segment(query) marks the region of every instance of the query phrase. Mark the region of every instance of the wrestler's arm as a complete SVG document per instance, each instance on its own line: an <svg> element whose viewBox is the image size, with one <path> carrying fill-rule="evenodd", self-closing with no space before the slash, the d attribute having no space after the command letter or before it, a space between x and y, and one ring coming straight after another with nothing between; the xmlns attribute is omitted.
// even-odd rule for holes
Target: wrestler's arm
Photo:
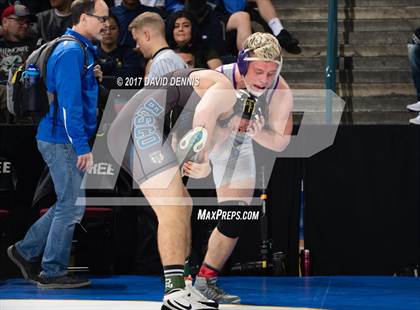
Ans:
<svg viewBox="0 0 420 310"><path fill-rule="evenodd" d="M268 120L264 120L268 125L251 137L262 146L277 152L281 152L286 148L290 141L290 137L293 126L292 110L293 104L293 98L292 93L286 81L282 78L275 91L269 105L269 109Z"/></svg>
<svg viewBox="0 0 420 310"><path fill-rule="evenodd" d="M214 138L215 127L217 126L217 121L221 114L231 111L236 100L235 90L229 80L220 74L217 73L218 77L209 85L202 97L196 108L193 121L193 128L200 126L205 127L208 133L208 140L205 147L201 153L207 152L209 154L216 142Z"/></svg>

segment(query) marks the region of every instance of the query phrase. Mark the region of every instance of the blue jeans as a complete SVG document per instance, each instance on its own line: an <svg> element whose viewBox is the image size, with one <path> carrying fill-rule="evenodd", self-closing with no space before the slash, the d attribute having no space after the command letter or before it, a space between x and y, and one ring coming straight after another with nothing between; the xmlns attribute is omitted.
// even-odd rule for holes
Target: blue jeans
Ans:
<svg viewBox="0 0 420 310"><path fill-rule="evenodd" d="M412 77L415 85L417 97L417 100L420 101L420 44L414 44L410 43L409 45L408 43L408 54L412 75Z"/></svg>
<svg viewBox="0 0 420 310"><path fill-rule="evenodd" d="M76 199L80 196L84 196L84 191L80 188L84 174L76 168L77 156L71 144L54 144L38 140L38 148L44 160L49 168L57 197L57 202L36 222L30 228L23 239L16 244L17 251L28 261L40 261L41 256L42 277L53 277L66 275L70 257L71 247L75 224L80 222L84 214L85 206L75 206Z"/></svg>

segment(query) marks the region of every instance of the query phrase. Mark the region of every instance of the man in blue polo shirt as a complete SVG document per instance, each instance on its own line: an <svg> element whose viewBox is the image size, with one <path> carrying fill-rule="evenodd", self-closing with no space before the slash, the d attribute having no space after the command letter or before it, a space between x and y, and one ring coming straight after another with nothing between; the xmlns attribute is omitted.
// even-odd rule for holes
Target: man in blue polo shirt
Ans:
<svg viewBox="0 0 420 310"><path fill-rule="evenodd" d="M94 135L96 128L96 118L98 85L95 75L94 63L95 49L90 41L100 38L100 34L108 15L108 8L104 0L76 0L72 3L71 10L74 26L65 33L74 36L82 43L88 58L87 67L85 63L85 55L79 43L72 41L62 42L55 48L47 62L47 91L57 94L58 103L51 106L50 112L40 121L37 134L38 148L49 168L57 196L57 202L35 223L31 226L24 239L9 247L8 254L11 259L20 268L24 278L43 288L74 288L90 285L90 280L68 276L67 269L69 262L71 246L75 224L80 222L84 214L85 206L76 205L76 198L84 195L81 186L84 172L92 166L93 160L88 140Z"/></svg>

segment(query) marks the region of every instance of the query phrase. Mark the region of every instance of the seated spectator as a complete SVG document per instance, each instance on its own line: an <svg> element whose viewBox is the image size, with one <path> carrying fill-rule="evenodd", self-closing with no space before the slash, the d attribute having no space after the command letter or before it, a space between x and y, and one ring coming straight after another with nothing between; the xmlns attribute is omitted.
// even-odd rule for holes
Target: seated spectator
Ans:
<svg viewBox="0 0 420 310"><path fill-rule="evenodd" d="M215 0L209 1L214 7L217 13L220 20L225 24L226 32L236 31L236 45L237 51L235 49L234 54L236 54L241 49L246 38L252 34L252 30L251 19L249 13L244 11L246 2L246 0L222 1L224 0Z"/></svg>
<svg viewBox="0 0 420 310"><path fill-rule="evenodd" d="M233 53L226 49L225 32L224 27L217 15L213 10L206 2L205 0L187 0L185 3L185 10L189 12L194 16L198 23L199 32L201 33L203 44L203 46L212 46L217 52L221 57Z"/></svg>
<svg viewBox="0 0 420 310"><path fill-rule="evenodd" d="M202 38L201 38L197 23L193 15L186 11L179 11L172 14L168 19L166 25L166 37L170 48L174 49L177 47L187 46L192 50L195 56L195 60L197 67L214 69L222 65L222 63L216 50L208 45L204 46Z"/></svg>
<svg viewBox="0 0 420 310"><path fill-rule="evenodd" d="M175 53L182 58L189 68L197 68L194 51L189 47L184 45L185 46L179 46L174 49Z"/></svg>
<svg viewBox="0 0 420 310"><path fill-rule="evenodd" d="M49 0L35 0L37 1L31 0L14 0L16 1L10 0L9 3L12 4L21 4L27 7L30 12L34 14L47 10L51 8L50 5Z"/></svg>
<svg viewBox="0 0 420 310"><path fill-rule="evenodd" d="M121 5L116 6L110 9L111 13L117 17L118 22L120 26L120 34L118 43L123 46L126 46L134 48L136 45L128 29L129 24L139 15L144 12L150 11L158 13L160 12L157 8L145 6L140 3L139 0L122 0Z"/></svg>
<svg viewBox="0 0 420 310"><path fill-rule="evenodd" d="M168 8L170 7L166 8L166 3L169 1L163 0L140 0L140 3L145 6L149 7L153 7L159 10L159 14L165 19L169 13L174 12L172 11L178 10L183 8L183 4L182 4L179 9L178 6L175 10L175 8L172 9ZM174 0L177 1L179 0Z"/></svg>
<svg viewBox="0 0 420 310"><path fill-rule="evenodd" d="M280 20L277 15L276 11L271 0L253 0L257 5L259 13L266 22L270 28L273 34L278 40L282 48L283 48L289 53L296 54L300 54L301 50L299 46L298 47L299 41L290 34L283 26ZM224 0L225 3L233 0Z"/></svg>
<svg viewBox="0 0 420 310"><path fill-rule="evenodd" d="M6 108L6 86L9 70L14 69L23 64L26 59L29 55L36 47L36 42L29 35L29 25L31 21L35 21L35 15L34 17L24 5L10 5L1 13L1 20L3 31L3 36L0 40L0 115L0 122L5 122L8 115Z"/></svg>
<svg viewBox="0 0 420 310"><path fill-rule="evenodd" d="M232 31L236 31L236 46L239 52L242 47L245 40L252 34L251 19L249 13L242 11L238 11L226 16L223 20L226 26L226 32Z"/></svg>
<svg viewBox="0 0 420 310"><path fill-rule="evenodd" d="M412 37L412 41L408 44L408 55L410 63L411 70L414 83L416 89L417 101L416 103L408 105L407 108L411 111L420 112L420 27L416 29L416 30ZM420 113L416 118L410 119L410 123L420 125Z"/></svg>
<svg viewBox="0 0 420 310"><path fill-rule="evenodd" d="M130 76L137 77L142 77L144 73L144 58L133 51L133 49L128 47L119 45L118 40L120 29L117 19L114 15L110 14L108 19L105 24L105 27L102 33L102 39L97 51L98 59L99 64L103 73L104 77L115 77L113 78Z"/></svg>
<svg viewBox="0 0 420 310"><path fill-rule="evenodd" d="M67 28L72 28L71 6L72 0L50 0L50 4L52 9L47 10L37 14L38 26L38 31L44 42L52 41L54 39L64 34Z"/></svg>
<svg viewBox="0 0 420 310"><path fill-rule="evenodd" d="M242 33L247 30L244 23L247 23L250 18L248 13L244 12L246 9L248 3L255 3L257 6L259 14L269 27L278 40L281 46L288 52L294 54L299 54L301 50L298 45L299 41L292 36L283 26L278 16L271 0L208 0L214 5L221 16L222 20L226 23L227 20L227 30L229 31L234 29L238 29L237 44L239 50L243 39ZM235 15L240 13L242 15L235 16ZM238 27L242 27L241 31Z"/></svg>

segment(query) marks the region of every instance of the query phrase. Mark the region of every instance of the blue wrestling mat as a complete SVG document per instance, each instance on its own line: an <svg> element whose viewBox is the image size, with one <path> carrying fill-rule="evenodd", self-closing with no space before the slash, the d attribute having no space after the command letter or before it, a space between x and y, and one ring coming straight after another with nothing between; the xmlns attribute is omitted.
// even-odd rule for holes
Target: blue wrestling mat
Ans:
<svg viewBox="0 0 420 310"><path fill-rule="evenodd" d="M246 309L266 310L273 309L420 309L420 279L412 277L370 277L339 276L335 277L308 277L304 278L290 277L220 277L220 284L226 291L242 296L242 305L221 305L221 309L241 310ZM93 285L88 288L60 290L42 290L22 279L13 279L0 281L0 310L23 309L27 310L68 309L128 309L145 309L156 310L160 309L160 301L162 297L163 287L160 277L156 276L112 276L108 277L91 277Z"/></svg>

